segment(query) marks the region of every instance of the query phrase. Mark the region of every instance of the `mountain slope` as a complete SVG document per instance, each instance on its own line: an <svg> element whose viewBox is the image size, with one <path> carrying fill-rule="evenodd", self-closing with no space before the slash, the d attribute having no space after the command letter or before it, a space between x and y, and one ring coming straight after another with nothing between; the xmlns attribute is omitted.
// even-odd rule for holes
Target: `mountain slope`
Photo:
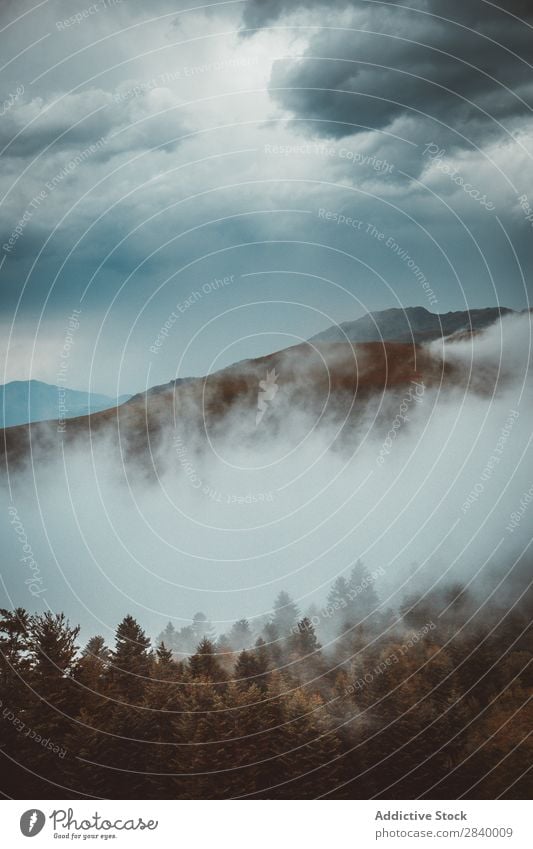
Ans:
<svg viewBox="0 0 533 849"><path fill-rule="evenodd" d="M258 445L266 433L282 432L301 410L320 427L340 424L340 431L347 433L355 427L369 400L404 392L413 380L422 381L426 387L461 381L461 374L421 347L396 343L326 344L315 346L305 343L258 359L243 361L206 377L172 381L137 395L118 407L69 420L61 432L55 422L43 422L4 429L0 446L0 454L10 466L25 462L31 454L33 459L60 452L62 445L80 444L84 450L94 441L105 439L108 446L114 445L117 456L124 462L151 470L160 461L165 464L172 462L174 451L170 446L176 435L192 438L198 443L214 439L222 432L235 432L243 443ZM260 387L269 373L275 373L278 390L258 428L256 420Z"/></svg>
<svg viewBox="0 0 533 849"><path fill-rule="evenodd" d="M309 342L374 342L381 341L410 343L421 343L448 336L461 331L476 331L486 328L503 316L515 312L507 308L499 307L450 312L443 314L430 313L425 307L408 307L404 309L395 308L369 313L356 320L342 323L338 326L333 326L312 337Z"/></svg>
<svg viewBox="0 0 533 849"><path fill-rule="evenodd" d="M202 378L180 378L139 393L118 407L73 418L58 429L57 421L41 422L4 429L0 443L0 455L10 467L60 453L66 445L87 450L100 441L120 463L148 474L172 467L178 462L175 441L185 439L199 451L221 439L231 439L246 448L260 451L262 440L291 437L296 442L305 438L306 429L330 428L338 445L356 444L360 426L370 414L376 434L389 427L400 402L415 381L428 389L459 389L487 397L504 387L509 378L508 369L502 368L499 357L471 359L472 351L458 355L465 338L497 319L501 311L492 309L435 316L423 308L388 310L347 325L348 329L363 334L376 317L385 333L400 334L407 318L420 337L433 338L437 321L439 334L455 335L447 344L445 357L440 345L393 342L308 342L255 359L242 361ZM465 331L465 321L474 331Z"/></svg>

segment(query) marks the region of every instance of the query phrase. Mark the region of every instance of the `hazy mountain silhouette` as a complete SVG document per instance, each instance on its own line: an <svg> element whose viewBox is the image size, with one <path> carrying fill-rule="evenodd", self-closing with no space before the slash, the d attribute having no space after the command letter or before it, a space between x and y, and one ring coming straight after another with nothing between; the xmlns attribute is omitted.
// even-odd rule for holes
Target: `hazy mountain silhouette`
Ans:
<svg viewBox="0 0 533 849"><path fill-rule="evenodd" d="M57 419L60 412L59 404L64 404L67 410L61 409L61 416L67 419L114 407L130 398L127 394L117 399L106 395L60 387L36 380L12 381L0 387L0 427L7 427L34 422Z"/></svg>
<svg viewBox="0 0 533 849"><path fill-rule="evenodd" d="M371 342L380 341L414 343L420 343L433 340L463 331L469 332L478 331L487 327L503 316L515 312L507 307L496 307L450 312L442 314L432 313L423 307L408 307L404 309L396 308L368 313L361 318L332 326L311 338L310 342Z"/></svg>

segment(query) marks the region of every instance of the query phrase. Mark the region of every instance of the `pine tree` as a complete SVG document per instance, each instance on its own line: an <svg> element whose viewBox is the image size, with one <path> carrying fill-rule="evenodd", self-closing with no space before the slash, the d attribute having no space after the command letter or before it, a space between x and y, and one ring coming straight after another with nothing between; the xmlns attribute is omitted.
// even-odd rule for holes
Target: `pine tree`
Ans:
<svg viewBox="0 0 533 849"><path fill-rule="evenodd" d="M259 676L254 682L261 690L265 690L268 686L269 671L271 667L271 663L270 656L267 645L263 639L260 637L256 640L255 645L254 654L259 672Z"/></svg>
<svg viewBox="0 0 533 849"><path fill-rule="evenodd" d="M30 662L28 657L30 616L24 609L18 608L12 611L0 608L0 686L8 705L18 703L23 687L21 680L29 667Z"/></svg>
<svg viewBox="0 0 533 849"><path fill-rule="evenodd" d="M249 623L247 619L243 618L234 623L230 631L228 639L233 649L237 651L241 651L250 648L252 643L252 631Z"/></svg>
<svg viewBox="0 0 533 849"><path fill-rule="evenodd" d="M96 693L102 690L106 685L109 672L109 665L111 654L110 650L106 645L103 637L98 635L90 639L82 651L82 655L77 664L75 671L75 678L83 684L88 690Z"/></svg>
<svg viewBox="0 0 533 849"><path fill-rule="evenodd" d="M297 623L297 632L291 636L290 641L291 650L295 652L302 658L309 658L317 655L321 647L317 639L314 627L309 617L305 617Z"/></svg>
<svg viewBox="0 0 533 849"><path fill-rule="evenodd" d="M28 778L25 773L19 774L13 765L19 763L24 763L23 741L19 734L15 733L13 722L25 722L25 714L35 701L30 687L26 683L29 677L30 659L28 655L29 637L29 614L24 610L19 608L12 611L0 609L0 699L2 710L0 717L0 752L4 755L3 759L5 772L9 771L11 780L9 794L22 799L27 792ZM8 757L14 759L9 762Z"/></svg>
<svg viewBox="0 0 533 849"><path fill-rule="evenodd" d="M105 662L109 661L110 653L110 649L106 646L104 638L100 635L95 635L97 636L91 637L82 651L82 657L89 657Z"/></svg>
<svg viewBox="0 0 533 849"><path fill-rule="evenodd" d="M176 633L175 640L175 652L179 659L183 659L195 650L198 640L197 640L192 626L190 625L182 628Z"/></svg>
<svg viewBox="0 0 533 849"><path fill-rule="evenodd" d="M198 612L193 616L192 628L194 639L196 646L202 639L206 638L212 642L215 640L215 631L212 624L203 612Z"/></svg>
<svg viewBox="0 0 533 849"><path fill-rule="evenodd" d="M76 643L80 626L72 626L63 614L46 613L30 617L28 649L31 660L31 668L28 676L34 695L29 700L24 712L24 721L33 736L37 735L59 747L64 747L66 738L74 725L70 718L78 715L84 697L73 679L78 659ZM57 774L57 755L46 747L27 743L33 747L27 754L32 769L41 777L54 779Z"/></svg>
<svg viewBox="0 0 533 849"><path fill-rule="evenodd" d="M327 597L327 606L332 608L336 611L348 607L350 586L349 581L343 576L339 576L333 583Z"/></svg>
<svg viewBox="0 0 533 849"><path fill-rule="evenodd" d="M297 632L290 637L288 641L291 661L296 659L297 663L292 670L301 682L309 681L320 676L322 661L320 650L321 646L316 637L314 626L308 618L304 617L297 625Z"/></svg>
<svg viewBox="0 0 533 849"><path fill-rule="evenodd" d="M0 609L0 652L2 661L6 663L16 665L20 660L23 653L28 648L29 629L30 617L26 610L22 608L18 608L12 611L4 609Z"/></svg>
<svg viewBox="0 0 533 849"><path fill-rule="evenodd" d="M65 680L71 676L75 668L77 649L76 641L80 630L79 626L71 626L64 614L53 614L48 611L43 614L32 616L29 622L29 631L28 648L32 656L32 676L36 690L41 697L46 699L63 701Z"/></svg>
<svg viewBox="0 0 533 849"><path fill-rule="evenodd" d="M127 615L117 627L115 647L111 654L112 667L111 676L113 689L117 692L117 696L128 703L140 702L146 681L149 677L152 657L150 649L150 640L137 622L131 615Z"/></svg>
<svg viewBox="0 0 533 849"><path fill-rule="evenodd" d="M282 665L283 659L283 641L276 626L272 622L266 624L263 629L263 636L266 648L273 668L278 668Z"/></svg>
<svg viewBox="0 0 533 849"><path fill-rule="evenodd" d="M277 630L280 636L286 636L290 634L297 622L299 616L299 612L297 607L287 592L281 591L278 595L274 603L274 613L272 623Z"/></svg>
<svg viewBox="0 0 533 849"><path fill-rule="evenodd" d="M348 613L344 621L350 621L352 625L358 623L370 614L377 611L379 607L379 598L373 582L364 569L362 562L359 559L352 568L348 582L350 601Z"/></svg>
<svg viewBox="0 0 533 849"><path fill-rule="evenodd" d="M168 650L174 651L177 650L177 632L173 624L169 621L165 628L158 636L156 642L157 645L164 643Z"/></svg>
<svg viewBox="0 0 533 849"><path fill-rule="evenodd" d="M163 644L157 647L152 667L151 680L145 689L144 704L147 709L143 717L143 738L150 743L146 746L145 759L146 769L151 775L147 778L144 792L151 798L174 798L176 791L176 778L164 774L171 772L170 764L173 756L183 741L181 733L182 716L187 707L185 691L188 685L188 676L183 664L174 660L172 652Z"/></svg>
<svg viewBox="0 0 533 849"><path fill-rule="evenodd" d="M209 639L205 637L200 642L194 655L189 658L189 668L193 678L208 678L212 681L219 681L223 679L224 675L216 656L214 644Z"/></svg>
<svg viewBox="0 0 533 849"><path fill-rule="evenodd" d="M166 647L165 643L161 641L156 650L156 668L158 672L162 672L166 674L175 669L175 665L173 659L172 651Z"/></svg>
<svg viewBox="0 0 533 849"><path fill-rule="evenodd" d="M341 633L342 626L347 622L351 622L353 615L353 606L350 596L350 583L345 577L339 576L333 583L329 591L325 608L325 619L323 623L323 630L329 639L332 639Z"/></svg>

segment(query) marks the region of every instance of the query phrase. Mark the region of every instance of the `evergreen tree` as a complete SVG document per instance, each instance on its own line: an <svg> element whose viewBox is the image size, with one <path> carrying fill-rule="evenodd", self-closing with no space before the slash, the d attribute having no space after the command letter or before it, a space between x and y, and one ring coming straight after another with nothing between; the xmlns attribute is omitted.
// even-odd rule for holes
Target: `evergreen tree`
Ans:
<svg viewBox="0 0 533 849"><path fill-rule="evenodd" d="M314 626L308 618L304 617L298 624L296 633L289 638L289 654L291 661L296 660L297 662L293 669L293 674L297 675L300 682L310 681L314 678L318 678L322 670L322 659L320 651L321 646L316 637Z"/></svg>
<svg viewBox="0 0 533 849"><path fill-rule="evenodd" d="M344 576L339 576L333 583L329 591L325 608L326 617L323 623L323 630L330 640L342 633L342 626L347 622L351 624L353 617L353 604L350 597L350 583Z"/></svg>
<svg viewBox="0 0 533 849"><path fill-rule="evenodd" d="M64 614L53 614L47 611L43 614L32 616L29 621L28 649L32 657L32 681L35 689L40 697L60 707L64 704L66 697L65 681L72 675L75 669L77 653L76 641L80 630L79 626L71 626Z"/></svg>
<svg viewBox="0 0 533 849"><path fill-rule="evenodd" d="M317 639L314 627L309 617L305 617L297 623L297 633L293 634L290 639L290 644L292 651L296 652L302 658L310 657L317 654L320 650L321 646Z"/></svg>
<svg viewBox="0 0 533 849"><path fill-rule="evenodd" d="M258 798L310 799L325 794L335 798L522 798L527 791L531 749L529 741L533 641L528 608L492 608L473 618L471 601L461 587L446 585L402 605L405 621L382 628L382 619L349 626L345 637L321 650L310 617L304 617L284 635L272 621L264 630L265 635L226 662L205 636L188 661L179 664L163 640L153 654L143 628L129 615L118 625L115 649L111 653L100 635L91 639L79 655L76 646L78 630L59 614L28 615L24 610L0 611L1 752L10 768L4 771L3 792L16 798L56 798L65 795L105 798L229 798L251 794Z"/></svg>
<svg viewBox="0 0 533 849"><path fill-rule="evenodd" d="M149 677L152 658L150 647L150 641L141 627L131 615L127 615L117 627L115 647L111 654L112 667L111 676L113 689L117 692L117 697L128 703L140 701L146 681Z"/></svg>
<svg viewBox="0 0 533 849"><path fill-rule="evenodd" d="M13 721L25 723L25 714L35 701L31 689L31 683L27 684L30 670L30 658L28 654L29 642L29 614L20 608L12 611L0 609L0 701L2 709L0 713L0 754L4 755L5 770L11 772L12 783L10 795L18 794L22 799L27 791L27 777L24 773L20 774L13 768L14 764L23 763L25 758L23 741L14 731ZM11 765L8 769L8 757L12 758Z"/></svg>
<svg viewBox="0 0 533 849"><path fill-rule="evenodd" d="M12 611L4 609L0 609L0 651L1 657L4 663L16 666L20 661L23 654L28 648L30 617L26 610L22 608L18 608Z"/></svg>
<svg viewBox="0 0 533 849"><path fill-rule="evenodd" d="M24 688L22 680L29 667L30 663L28 655L30 618L28 613L22 607L11 611L0 609L0 686L8 704L18 703L20 694Z"/></svg>
<svg viewBox="0 0 533 849"><path fill-rule="evenodd" d="M229 634L229 642L235 651L241 651L250 648L252 643L252 631L249 623L247 619L243 618L234 623Z"/></svg>
<svg viewBox="0 0 533 849"><path fill-rule="evenodd" d="M297 607L287 592L281 591L278 595L274 603L274 613L272 623L277 630L280 636L288 636L294 628L297 622L299 616L299 612Z"/></svg>
<svg viewBox="0 0 533 849"><path fill-rule="evenodd" d="M106 646L104 638L100 635L95 635L97 636L91 637L82 651L82 657L91 658L95 660L99 660L105 663L110 659L110 649Z"/></svg>
<svg viewBox="0 0 533 849"><path fill-rule="evenodd" d="M169 621L165 628L158 636L156 641L157 645L164 643L168 650L174 651L178 649L177 640L178 634L173 624Z"/></svg>
<svg viewBox="0 0 533 849"><path fill-rule="evenodd" d="M266 649L274 667L279 667L282 662L282 643L279 632L275 624L271 622L266 624L263 630L264 641Z"/></svg>
<svg viewBox="0 0 533 849"><path fill-rule="evenodd" d="M199 644L196 653L189 658L189 668L193 678L208 678L213 681L219 681L223 679L223 672L216 656L214 644L207 638L203 638Z"/></svg>
<svg viewBox="0 0 533 849"><path fill-rule="evenodd" d="M260 637L255 641L255 647L254 654L259 671L260 678L259 678L254 682L261 689L265 689L268 685L268 674L271 664L268 648L264 639Z"/></svg>
<svg viewBox="0 0 533 849"><path fill-rule="evenodd" d="M187 655L191 654L195 649L198 641L195 635L194 628L191 625L182 627L176 634L175 639L175 651L179 658L182 659Z"/></svg>
<svg viewBox="0 0 533 849"><path fill-rule="evenodd" d="M28 733L28 745L25 758L36 774L53 780L56 776L58 757L47 747L35 745L29 741L38 737L64 749L66 739L72 727L71 717L77 717L84 697L74 680L78 657L77 640L80 628L72 626L63 614L53 614L48 611L43 614L30 616L28 646L31 665L27 680L33 690L21 715Z"/></svg>
<svg viewBox="0 0 533 849"><path fill-rule="evenodd" d="M358 623L370 614L377 611L379 607L379 597L375 588L374 583L365 570L361 561L359 559L352 568L348 583L348 590L350 597L349 614L345 617L345 621L349 621L353 624Z"/></svg>
<svg viewBox="0 0 533 849"><path fill-rule="evenodd" d="M235 679L240 686L249 686L257 674L257 667L254 654L243 649L239 655L235 665L234 676Z"/></svg>
<svg viewBox="0 0 533 849"><path fill-rule="evenodd" d="M344 577L340 575L333 583L327 597L327 606L335 611L339 611L348 607L349 605L350 582Z"/></svg>
<svg viewBox="0 0 533 849"><path fill-rule="evenodd" d="M193 618L192 626L193 637L196 646L202 639L206 638L212 642L215 640L215 632L211 622L208 619L206 615L202 612L197 612Z"/></svg>
<svg viewBox="0 0 533 849"><path fill-rule="evenodd" d="M102 636L98 635L90 639L82 651L81 657L77 664L75 672L75 678L79 681L89 690L94 692L98 692L106 686L109 672L109 665L111 653Z"/></svg>
<svg viewBox="0 0 533 849"><path fill-rule="evenodd" d="M175 670L175 665L173 659L172 651L166 647L165 643L161 641L156 650L156 671L167 673Z"/></svg>

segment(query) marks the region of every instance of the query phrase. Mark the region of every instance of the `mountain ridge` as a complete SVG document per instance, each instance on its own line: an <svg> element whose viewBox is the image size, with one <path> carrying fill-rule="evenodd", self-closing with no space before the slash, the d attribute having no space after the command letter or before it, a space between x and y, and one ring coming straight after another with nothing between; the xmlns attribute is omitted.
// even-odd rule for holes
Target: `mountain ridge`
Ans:
<svg viewBox="0 0 533 849"><path fill-rule="evenodd" d="M115 398L104 394L72 389L34 379L28 380L14 380L0 386L0 427L4 428L62 418L69 419L102 411L123 403L132 396L126 395Z"/></svg>
<svg viewBox="0 0 533 849"><path fill-rule="evenodd" d="M396 308L369 312L357 319L333 325L310 338L308 342L395 342L419 344L452 335L461 331L474 332L484 329L506 315L521 313L506 307L489 307L460 311L450 311L446 313L433 313L421 306Z"/></svg>

